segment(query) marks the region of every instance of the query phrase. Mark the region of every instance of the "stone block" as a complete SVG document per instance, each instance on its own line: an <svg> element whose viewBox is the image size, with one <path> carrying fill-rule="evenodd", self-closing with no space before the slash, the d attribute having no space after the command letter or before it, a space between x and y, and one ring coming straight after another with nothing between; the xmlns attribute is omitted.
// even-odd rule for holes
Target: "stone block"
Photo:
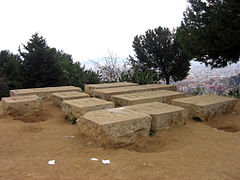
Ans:
<svg viewBox="0 0 240 180"><path fill-rule="evenodd" d="M28 115L35 115L39 114L42 110L42 102L41 98L35 95L30 95L28 96L20 96L12 97L2 98L2 105L4 114L9 115L15 116Z"/></svg>
<svg viewBox="0 0 240 180"><path fill-rule="evenodd" d="M182 107L188 110L189 118L197 117L201 119L202 121L206 121L212 119L214 116L223 114L229 112L233 111L232 110L235 106L237 102L237 99L228 97L213 95L200 95L202 96L197 96L182 98L176 99L172 101L172 104L178 106Z"/></svg>
<svg viewBox="0 0 240 180"><path fill-rule="evenodd" d="M138 93L125 94L112 96L112 100L115 104L115 106L126 106L144 103L153 102L171 103L172 99L181 98L188 96L186 94L179 92L164 90L159 90L155 91L150 91Z"/></svg>
<svg viewBox="0 0 240 180"><path fill-rule="evenodd" d="M131 86L125 87L113 88L101 89L97 89L92 92L93 94L93 96L95 96L105 100L112 100L112 96L117 95L126 94L135 93L151 91L162 90L169 90L174 91L176 90L176 86L175 85L171 85L155 84L149 84L147 85Z"/></svg>
<svg viewBox="0 0 240 180"><path fill-rule="evenodd" d="M62 106L62 102L65 100L78 99L87 98L91 97L87 94L82 92L74 91L72 92L67 92L53 93L52 95L52 99L53 101L56 105L61 107Z"/></svg>
<svg viewBox="0 0 240 180"><path fill-rule="evenodd" d="M62 111L71 118L75 117L78 118L86 113L90 111L102 110L103 109L114 108L114 104L115 103L111 102L96 98L88 98L84 99L78 99L68 100L64 100L62 104Z"/></svg>
<svg viewBox="0 0 240 180"><path fill-rule="evenodd" d="M52 93L67 92L76 91L80 92L82 91L81 88L72 86L61 86L57 87L52 87L36 88L22 89L10 90L10 96L21 96L32 95L36 95L42 98L43 101L51 100L51 97Z"/></svg>
<svg viewBox="0 0 240 180"><path fill-rule="evenodd" d="M178 127L184 124L185 124L185 122L188 117L188 113L186 109L179 107L167 104L156 102L150 102L152 103L147 103L135 105L133 105L125 107L125 108L133 110L139 112L148 114L152 117L151 124L151 128L153 131L166 130L166 129Z"/></svg>
<svg viewBox="0 0 240 180"><path fill-rule="evenodd" d="M78 120L77 119L77 124L79 128L80 133L88 137L94 141L100 146L110 146L119 147L123 146L128 145L134 142L138 139L144 136L148 136L150 131L151 120L150 116L144 113L139 113L139 112L124 108L116 108L112 109L109 109L97 111L89 112L87 113Z"/></svg>
<svg viewBox="0 0 240 180"><path fill-rule="evenodd" d="M130 86L134 86L138 85L137 83L125 82L117 82L115 83L110 83L94 84L86 84L85 87L85 93L90 94L91 96L94 94L91 92L97 89L113 88L122 87Z"/></svg>

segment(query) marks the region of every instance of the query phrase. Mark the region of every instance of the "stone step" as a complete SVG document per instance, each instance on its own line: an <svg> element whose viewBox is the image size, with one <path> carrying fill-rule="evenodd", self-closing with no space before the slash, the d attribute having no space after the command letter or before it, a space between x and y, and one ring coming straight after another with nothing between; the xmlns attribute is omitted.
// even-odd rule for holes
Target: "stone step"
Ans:
<svg viewBox="0 0 240 180"><path fill-rule="evenodd" d="M82 91L81 88L72 86L59 86L57 87L52 87L36 88L22 89L10 90L10 96L20 96L33 95L37 95L42 98L43 101L46 101L51 99L52 92L53 93L65 92L76 91L80 92Z"/></svg>
<svg viewBox="0 0 240 180"><path fill-rule="evenodd" d="M146 85L131 86L125 87L113 88L101 89L97 89L92 92L93 96L95 96L105 100L110 100L111 102L112 98L111 97L115 95L127 94L134 93L143 92L159 90L169 90L176 91L176 86L172 85L154 84L150 84Z"/></svg>
<svg viewBox="0 0 240 180"><path fill-rule="evenodd" d="M237 99L233 98L215 95L200 95L202 96L197 96L182 98L176 99L172 101L172 104L178 106L182 107L188 110L189 118L199 118L203 121L211 120L214 116L223 114L229 112L233 111L232 110L235 106L237 102Z"/></svg>
<svg viewBox="0 0 240 180"><path fill-rule="evenodd" d="M138 93L124 94L120 95L116 95L112 96L112 100L115 104L115 106L126 106L144 103L153 102L171 103L172 99L181 98L188 96L186 94L179 92L164 90L157 90L155 91L150 91Z"/></svg>
<svg viewBox="0 0 240 180"><path fill-rule="evenodd" d="M111 83L95 84L86 84L85 87L85 93L90 94L91 96L93 95L92 92L93 91L97 89L112 88L123 87L130 86L134 86L138 85L137 83L125 82L117 82L115 83Z"/></svg>
<svg viewBox="0 0 240 180"><path fill-rule="evenodd" d="M117 147L124 146L130 144L134 142L138 139L144 136L148 136L150 131L151 120L150 116L144 113L139 113L139 112L124 108L112 108L114 109L109 109L89 112L84 115L77 120L77 124L79 128L80 133L88 137L94 141L100 146L112 146Z"/></svg>
<svg viewBox="0 0 240 180"><path fill-rule="evenodd" d="M51 98L56 105L61 107L62 106L62 102L65 100L78 99L86 98L90 98L91 97L87 94L82 92L77 91L74 91L70 92L66 92L54 93L52 94L52 98Z"/></svg>
<svg viewBox="0 0 240 180"><path fill-rule="evenodd" d="M41 113L42 109L42 102L41 98L35 95L30 95L28 96L20 96L12 97L2 98L2 105L4 114L9 115L15 116L26 115L35 115Z"/></svg>
<svg viewBox="0 0 240 180"><path fill-rule="evenodd" d="M68 100L64 100L62 104L62 111L71 118L75 117L78 118L86 113L90 111L102 110L103 109L114 108L114 104L115 103L111 102L96 98L86 98L82 99L78 99Z"/></svg>
<svg viewBox="0 0 240 180"><path fill-rule="evenodd" d="M185 122L185 121L188 117L188 113L186 109L179 107L171 105L158 102L150 102L152 103L147 103L134 105L123 107L124 108L133 110L139 112L148 114L152 117L151 124L151 129L154 131L164 130L166 129L178 127L186 123Z"/></svg>

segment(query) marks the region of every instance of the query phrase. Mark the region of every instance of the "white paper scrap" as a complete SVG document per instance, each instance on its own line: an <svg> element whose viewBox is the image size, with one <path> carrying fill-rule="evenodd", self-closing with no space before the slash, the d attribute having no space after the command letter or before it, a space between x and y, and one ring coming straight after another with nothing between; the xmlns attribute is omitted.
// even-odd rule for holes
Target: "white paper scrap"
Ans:
<svg viewBox="0 0 240 180"><path fill-rule="evenodd" d="M63 136L66 137L74 138L74 136Z"/></svg>
<svg viewBox="0 0 240 180"><path fill-rule="evenodd" d="M97 158L91 158L91 160L95 161L99 161L98 160Z"/></svg>
<svg viewBox="0 0 240 180"><path fill-rule="evenodd" d="M105 164L110 164L111 163L110 160L102 160L102 163Z"/></svg>
<svg viewBox="0 0 240 180"><path fill-rule="evenodd" d="M51 160L49 161L48 162L49 165L54 165L55 164L55 160Z"/></svg>

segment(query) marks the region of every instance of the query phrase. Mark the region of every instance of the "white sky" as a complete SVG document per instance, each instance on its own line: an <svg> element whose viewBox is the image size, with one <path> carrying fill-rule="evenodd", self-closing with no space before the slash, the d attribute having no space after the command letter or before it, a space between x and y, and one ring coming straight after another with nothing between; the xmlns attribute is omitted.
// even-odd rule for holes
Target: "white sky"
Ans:
<svg viewBox="0 0 240 180"><path fill-rule="evenodd" d="M45 38L49 46L61 50L72 55L74 60L82 62L92 59L100 58L106 55L108 50L112 51L120 57L128 57L129 54L133 54L132 42L135 35L144 34L146 30L155 28L159 26L172 28L179 26L183 16L183 12L186 8L187 4L186 0L0 0L0 20L1 24L0 33L0 50L9 50L16 53L20 44L25 44L36 31Z"/></svg>

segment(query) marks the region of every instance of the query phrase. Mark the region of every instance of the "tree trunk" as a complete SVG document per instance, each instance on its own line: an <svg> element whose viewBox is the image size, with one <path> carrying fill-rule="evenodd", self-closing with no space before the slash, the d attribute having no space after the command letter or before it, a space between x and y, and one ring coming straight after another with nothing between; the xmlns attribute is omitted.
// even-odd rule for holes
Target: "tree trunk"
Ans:
<svg viewBox="0 0 240 180"><path fill-rule="evenodd" d="M168 76L166 79L166 84L169 84L170 82L170 78Z"/></svg>

